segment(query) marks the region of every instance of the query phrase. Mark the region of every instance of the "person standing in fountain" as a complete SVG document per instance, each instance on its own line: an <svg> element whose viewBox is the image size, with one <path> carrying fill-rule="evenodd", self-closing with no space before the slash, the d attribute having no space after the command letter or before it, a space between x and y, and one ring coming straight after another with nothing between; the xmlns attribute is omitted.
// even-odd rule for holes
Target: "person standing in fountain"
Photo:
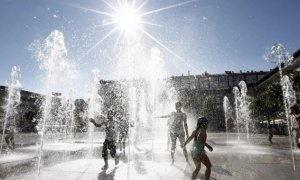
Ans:
<svg viewBox="0 0 300 180"><path fill-rule="evenodd" d="M187 140L184 144L185 147L192 139L194 139L191 150L191 154L196 168L192 174L192 180L195 180L199 172L201 167L201 163L202 163L206 166L205 177L206 180L209 180L211 172L211 165L212 167L210 160L206 154L206 152L204 148L206 146L210 151L214 151L212 147L206 143L207 135L206 131L208 126L208 120L204 117L202 117L197 120L197 125L196 129L192 134Z"/></svg>
<svg viewBox="0 0 300 180"><path fill-rule="evenodd" d="M115 158L115 165L118 165L119 161L119 158L116 151L116 147L117 131L117 124L118 122L113 119L113 111L108 111L107 115L107 119L100 123L96 123L94 119L92 118L90 118L90 122L94 124L97 127L105 126L105 133L106 135L104 143L103 142L102 156L104 160L105 165L103 166L102 170L107 170L108 168L108 150L109 148L111 157Z"/></svg>
<svg viewBox="0 0 300 180"><path fill-rule="evenodd" d="M300 110L299 108L296 104L290 107L290 113L292 117L291 128L292 133L294 140L294 145L298 147L300 150L300 140L299 142L300 136Z"/></svg>
<svg viewBox="0 0 300 180"><path fill-rule="evenodd" d="M273 136L273 128L271 124L270 123L268 127L269 141L272 145L273 144L272 140Z"/></svg>
<svg viewBox="0 0 300 180"><path fill-rule="evenodd" d="M183 151L186 161L189 163L186 147L185 149L184 145L185 138L185 134L186 132L186 137L190 136L188 134L187 118L186 114L182 112L182 104L181 102L177 102L176 104L175 102L176 112L173 112L169 115L161 116L157 118L170 118L170 134L169 134L171 138L171 152L172 164L174 164L174 157L176 146L176 142L177 138L179 139L182 149L183 147Z"/></svg>

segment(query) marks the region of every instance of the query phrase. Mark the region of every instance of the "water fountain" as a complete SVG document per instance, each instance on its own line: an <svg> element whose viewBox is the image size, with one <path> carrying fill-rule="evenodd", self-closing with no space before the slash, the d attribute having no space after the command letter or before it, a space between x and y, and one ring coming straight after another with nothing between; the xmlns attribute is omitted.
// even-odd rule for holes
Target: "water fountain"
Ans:
<svg viewBox="0 0 300 180"><path fill-rule="evenodd" d="M21 96L20 94L21 86L19 79L21 77L20 72L20 67L18 66L13 66L10 75L10 80L8 81L7 98L7 104L5 108L5 114L3 126L2 125L3 131L1 141L1 146L0 153L2 153L3 146L6 129L6 128L10 128L10 131L15 131L16 125L15 119L18 113L17 110L17 106L19 105Z"/></svg>
<svg viewBox="0 0 300 180"><path fill-rule="evenodd" d="M60 101L59 97L53 98L59 94L52 93L56 88L61 86L61 83L66 83L73 79L76 72L74 65L70 61L67 56L67 50L65 46L63 33L55 29L45 40L37 40L32 43L29 48L33 53L33 57L38 61L40 69L41 70L46 72L46 81L45 79L46 94L45 99L42 106L42 121L40 122L41 126L41 137L39 149L38 162L38 177L40 176L40 172L42 164L43 151L43 147L46 141L46 137L45 132L46 128L48 129L57 131L56 125L60 123L60 118L57 119L52 117L52 109L58 107L53 107L53 101Z"/></svg>
<svg viewBox="0 0 300 180"><path fill-rule="evenodd" d="M238 137L238 142L240 139L240 108L239 110L240 104L240 99L239 101L240 96L240 92L238 88L237 87L233 87L234 99L235 110L236 124L237 131Z"/></svg>
<svg viewBox="0 0 300 180"><path fill-rule="evenodd" d="M93 69L92 72L93 76L93 80L90 84L89 87L88 103L87 114L88 134L89 143L91 144L91 148L89 154L90 157L93 153L94 135L94 125L88 121L90 120L88 119L92 118L94 119L99 116L102 115L102 99L100 95L99 94L99 90L101 86L100 81L100 71L97 69Z"/></svg>
<svg viewBox="0 0 300 180"><path fill-rule="evenodd" d="M239 134L241 125L244 126L245 126L247 138L248 143L250 143L249 128L250 122L251 122L249 105L250 103L249 96L248 98L247 91L247 86L245 82L244 81L240 81L239 83L240 91L238 87L234 87L233 90L235 101L235 105L236 119L238 136L238 140L240 140L240 136Z"/></svg>
<svg viewBox="0 0 300 180"><path fill-rule="evenodd" d="M69 134L72 138L72 134L75 130L74 112L75 110L75 99L74 90L72 90L69 92L69 96L66 103L66 113L65 111L66 117L65 115L66 119L65 134L65 138L67 139Z"/></svg>
<svg viewBox="0 0 300 180"><path fill-rule="evenodd" d="M167 74L164 65L164 60L160 51L157 47L153 47L149 52L145 47L142 40L142 33L137 32L131 35L127 35L120 39L120 43L124 45L125 47L119 49L118 58L116 65L116 69L115 73L116 79L126 79L122 86L125 92L128 92L127 96L129 100L129 119L135 126L129 130L128 157L134 164L141 160L139 155L143 152L149 152L151 159L151 161L155 159L156 152L162 148L159 139L165 138L165 144L167 148L167 136L162 134L167 134L167 121L163 120L153 119L154 116L163 115L170 112L166 112L166 109L163 109L159 98L163 91L167 89L166 83L163 79ZM127 178L129 179L131 171L131 163L129 160ZM174 104L170 104L164 107L174 107Z"/></svg>
<svg viewBox="0 0 300 180"><path fill-rule="evenodd" d="M142 166L131 166L132 163L151 164L144 169L152 172L140 178L148 179L155 178L166 179L168 173L179 179L176 172L180 175L185 171L182 167L186 165L185 161L178 162L175 166L169 166L169 162L163 151L166 143L161 143L160 139L165 138L162 142L167 142L167 124L165 120L154 120L153 116L169 114L174 109L174 104L177 100L176 90L163 80L166 74L163 56L158 48L154 47L149 51L149 46L154 46L150 43L144 44L142 35L134 31L132 27L136 28L132 21L126 21L126 15L133 16L130 8L126 2L126 12L121 12L118 26L124 26L115 45L122 44L117 56L118 62L116 62L115 71L119 76L114 78L116 83L120 83L126 97L125 109L129 114L129 119L135 126L129 130L128 163L127 179L136 179L132 168L138 168ZM60 123L64 129L57 131L64 139L68 139L68 132L74 125L74 96L72 91L67 98L53 93L57 84L59 76L64 80L68 76L65 72L73 69L72 64L68 60L62 32L55 30L43 41L37 43L33 48L34 54L40 65L41 70L46 70L46 94L44 103L42 107L43 114L41 136L41 142L39 147L38 170L39 175L43 164L42 159L47 137L44 130L49 127L55 129L52 124ZM248 145L243 149L237 146L230 146L234 148L228 150L228 146L219 146L225 139L217 135L212 140L216 146L214 153L221 154L213 164L214 176L218 172L224 175L223 167L230 168L227 178L239 179L243 176L253 179L266 179L262 171L258 172L260 178L252 174L256 165L254 161L243 166L244 159L238 155L242 153L254 153L259 152L263 155L276 155L280 153L256 151L256 147ZM58 163L50 167L48 173L53 173L55 177L67 175L71 179L77 179L86 177L90 175L94 177L88 179L106 179L99 175L107 175L108 179L122 179L126 176L121 165L110 172L99 172L99 157L95 161L91 158L87 159L87 163L80 166L74 161ZM240 82L238 87L233 88L238 140L245 124L248 142L250 130L249 99L245 82ZM103 100L98 90L103 88L100 82L99 70L92 70L94 76L89 87L88 104L86 114L86 118L96 118L104 112ZM283 76L281 80L285 102L287 119L289 119L287 110L294 101L294 92L287 76ZM226 122L226 139L228 144L228 120L231 115L229 98L225 97L223 103ZM89 139L91 154L94 148L94 126L87 121ZM182 5L195 1L190 0L181 3L143 13L140 17ZM141 28L145 35L169 53L177 58L178 56ZM92 11L102 15L114 16L114 14L83 8L85 13ZM260 161L257 166L268 166L273 163L273 158L266 163ZM118 13L119 8L114 8L110 1L102 1ZM118 27L108 33L97 45L101 43L115 31ZM53 117L52 109L59 109L58 117ZM129 27L131 32L126 32L124 40L121 33ZM59 103L59 107L53 107L54 100ZM163 93L167 100L159 99ZM279 63L280 74L282 77L281 63ZM118 5L122 6L122 1L117 1ZM228 159L227 164L223 165L224 160ZM115 173L122 176L114 178ZM150 153L151 157L142 158ZM136 143L136 147L132 147L132 142ZM244 174L247 169L252 172ZM147 3L145 2L139 7L141 8ZM272 166L272 173L276 172ZM134 17L137 22L141 20ZM261 159L267 157L261 155ZM62 72L65 76L60 76ZM224 158L224 154L229 156Z"/></svg>
<svg viewBox="0 0 300 180"><path fill-rule="evenodd" d="M250 121L251 123L250 112L249 105L250 103L249 98L247 94L247 86L245 82L244 81L240 81L239 85L240 89L240 96L241 94L240 101L240 116L241 118L244 122L246 127L247 139L248 143L250 143L249 131Z"/></svg>
<svg viewBox="0 0 300 180"><path fill-rule="evenodd" d="M291 135L292 135L290 127L291 123L291 118L289 114L289 110L291 106L295 103L296 98L295 97L295 93L291 84L288 76L283 76L283 70L282 68L289 64L293 59L293 58L282 44L278 43L277 43L272 46L270 50L267 54L265 58L268 62L275 63L276 63L277 66L279 71L280 80L280 84L282 88L283 97L285 113L288 128L289 140L291 152L291 156L294 170L295 170L295 163L294 154Z"/></svg>
<svg viewBox="0 0 300 180"><path fill-rule="evenodd" d="M223 107L225 118L226 135L226 142L228 145L228 121L230 117L231 119L231 107L230 102L227 96L224 96L223 103Z"/></svg>

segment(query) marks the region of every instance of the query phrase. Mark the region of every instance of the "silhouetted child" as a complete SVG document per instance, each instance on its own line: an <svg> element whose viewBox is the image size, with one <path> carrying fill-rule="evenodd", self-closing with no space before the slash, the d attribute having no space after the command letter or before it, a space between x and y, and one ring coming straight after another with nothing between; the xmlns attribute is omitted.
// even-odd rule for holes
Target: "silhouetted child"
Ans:
<svg viewBox="0 0 300 180"><path fill-rule="evenodd" d="M94 119L90 118L90 122L94 124L97 127L105 126L105 133L106 135L104 143L103 142L102 156L104 160L105 165L103 166L102 170L107 170L108 168L108 150L109 148L111 157L115 158L115 164L116 166L119 162L119 158L116 152L116 148L117 130L117 121L114 121L113 117L113 113L112 111L108 111L107 115L107 119L100 123L96 123Z"/></svg>
<svg viewBox="0 0 300 180"><path fill-rule="evenodd" d="M204 148L206 146L210 151L214 151L212 147L206 143L207 135L206 131L208 126L208 120L204 117L202 117L197 120L197 125L196 129L192 134L187 140L184 144L185 147L192 139L194 139L191 150L191 155L195 164L196 168L192 174L192 180L196 179L201 167L201 163L202 163L206 166L205 177L206 180L209 180L211 172L211 163L208 157Z"/></svg>
<svg viewBox="0 0 300 180"><path fill-rule="evenodd" d="M157 117L155 118L169 118L169 129L170 134L169 134L171 141L171 151L172 165L174 162L174 157L176 146L176 142L177 138L179 139L181 147L183 148L183 152L187 162L189 163L187 152L186 148L184 147L185 135L186 133L186 137L190 136L188 134L187 117L186 114L182 112L182 103L180 102L176 102L178 103L175 103L176 112L172 112L171 114Z"/></svg>

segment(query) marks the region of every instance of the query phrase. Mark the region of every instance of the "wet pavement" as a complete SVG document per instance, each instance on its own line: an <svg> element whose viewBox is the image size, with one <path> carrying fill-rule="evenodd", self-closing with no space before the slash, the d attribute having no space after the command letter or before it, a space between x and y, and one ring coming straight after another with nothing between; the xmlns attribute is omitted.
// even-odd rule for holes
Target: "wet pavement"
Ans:
<svg viewBox="0 0 300 180"><path fill-rule="evenodd" d="M79 156L72 156L68 158L61 156L54 156L58 159L52 159L52 163L45 163L41 170L40 176L38 178L36 165L29 169L23 171L16 169L15 173L10 173L6 178L7 180L18 179L24 179L29 180L36 179L51 180L49 179L66 180L80 179L119 180L134 179L141 180L158 180L169 179L176 180L189 179L194 167L187 164L178 143L175 156L175 164L171 166L170 155L170 151L167 151L166 140L163 139L159 140L143 140L135 145L130 145L130 153L125 154L120 153L121 156L119 165L115 166L113 158L109 160L109 169L103 172L101 168L104 164L101 155L101 147L95 150L94 156L87 157L83 155ZM239 142L236 134L229 134L228 139L225 133L208 133L208 143L213 146L214 152L207 152L213 166L211 179L239 179L243 180L254 179L271 180L294 179L300 179L300 151L294 151L295 163L295 172L294 170L287 136L275 136L273 139L274 145L270 145L268 141L267 135L251 135L249 140L246 139L246 135L241 135ZM54 149L65 149L63 144L57 145L48 150L55 154L59 153ZM203 164L198 178L204 179L205 166ZM80 151L80 145L73 144L71 149L75 152ZM2 157L0 162L4 162Z"/></svg>

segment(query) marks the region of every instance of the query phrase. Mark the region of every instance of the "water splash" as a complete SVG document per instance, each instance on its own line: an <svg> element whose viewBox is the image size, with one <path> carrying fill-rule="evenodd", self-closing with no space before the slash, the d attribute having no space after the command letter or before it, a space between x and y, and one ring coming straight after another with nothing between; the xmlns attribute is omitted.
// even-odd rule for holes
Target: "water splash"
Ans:
<svg viewBox="0 0 300 180"><path fill-rule="evenodd" d="M279 66L281 63L288 64L293 60L293 56L289 53L283 45L279 43L275 43L267 53L264 58L268 62L275 63Z"/></svg>
<svg viewBox="0 0 300 180"><path fill-rule="evenodd" d="M101 80L100 75L100 71L97 69L93 69L92 71L93 79L90 83L89 87L88 88L88 100L87 117L88 123L87 121L88 127L88 137L90 145L91 143L91 148L88 154L90 156L93 154L94 130L95 129L93 124L89 122L89 119L92 118L94 119L102 114L102 101L103 101L99 93L99 91L101 87L100 80Z"/></svg>
<svg viewBox="0 0 300 180"><path fill-rule="evenodd" d="M240 89L240 114L241 118L245 124L246 128L247 137L248 143L250 143L249 130L249 126L251 121L250 114L250 110L249 108L250 102L249 98L247 94L247 86L245 82L244 81L240 81L239 85Z"/></svg>
<svg viewBox="0 0 300 180"><path fill-rule="evenodd" d="M150 49L146 49L147 46L142 41L143 37L142 34L137 33L134 38L125 37L124 39L121 38L120 42L123 46L119 49L118 58L114 74L115 78L123 82L122 87L127 94L128 100L128 112L130 121L134 124L134 128L129 128L128 142L128 159L135 158L132 154L139 150L147 151L151 152L152 161L157 148L162 147L156 143L155 139L166 138L167 143L167 120L162 120L152 119L156 115L163 115L170 112L166 112L167 107L174 107L173 102L169 101L162 102L160 98L163 93L167 91L170 87L164 79L167 75L167 72L164 66L164 58L159 48L155 47ZM130 179L130 162L129 160L127 178ZM147 142L152 142L147 146L140 146L141 143ZM132 143L135 148L130 148ZM176 109L172 108L173 112ZM141 132L147 132L145 133L139 133Z"/></svg>
<svg viewBox="0 0 300 180"><path fill-rule="evenodd" d="M294 154L291 135L292 135L290 127L291 123L291 118L289 114L289 110L291 106L295 103L295 93L291 84L288 76L283 76L283 69L282 65L285 66L289 64L293 60L293 56L289 53L283 45L279 43L275 43L270 50L265 56L265 60L269 62L276 63L278 67L279 71L280 79L280 84L282 89L283 95L283 100L287 122L289 135L289 140L291 152L291 156L293 165L293 169L295 170L295 165Z"/></svg>
<svg viewBox="0 0 300 180"><path fill-rule="evenodd" d="M55 100L60 101L58 96L58 99L53 99L53 95L55 96L57 95L53 93L57 87L65 87L58 83L66 83L74 80L78 73L76 69L74 64L69 60L67 50L65 46L63 33L57 30L53 30L50 34L45 40L36 40L29 46L29 50L33 52L33 57L38 61L40 70L45 71L46 75L45 85L46 87L46 94L45 99L43 103L42 109L43 115L42 113L41 130L41 138L39 150L38 171L38 176L40 175L41 163L43 150L43 146L45 142L45 129L54 125L59 124L60 119L52 118L52 109L58 107L53 107L52 102Z"/></svg>
<svg viewBox="0 0 300 180"><path fill-rule="evenodd" d="M231 107L230 102L227 96L224 96L223 103L223 107L225 118L226 135L226 142L228 145L228 121L231 117L232 116L231 111Z"/></svg>
<svg viewBox="0 0 300 180"><path fill-rule="evenodd" d="M2 152L3 145L5 134L5 132L7 128L11 131L15 131L16 125L15 119L18 113L17 111L17 107L20 103L21 96L20 92L21 88L21 85L19 80L21 76L21 71L19 66L13 66L10 75L10 79L8 82L8 89L7 100L7 104L5 108L5 115L3 127L3 132L1 140L1 147L0 152Z"/></svg>
<svg viewBox="0 0 300 180"><path fill-rule="evenodd" d="M240 139L240 108L239 110L240 106L240 92L238 88L237 87L233 87L234 100L235 108L235 109L236 125L238 137L238 142Z"/></svg>
<svg viewBox="0 0 300 180"><path fill-rule="evenodd" d="M250 142L249 129L250 121L251 123L249 104L250 106L250 99L248 95L247 94L247 86L245 82L244 81L240 81L239 83L240 91L238 87L234 87L233 90L235 102L234 101L235 107L237 128L238 134L238 140L240 140L240 134L239 134L241 125L242 126L245 126L247 136L247 140L249 144Z"/></svg>

